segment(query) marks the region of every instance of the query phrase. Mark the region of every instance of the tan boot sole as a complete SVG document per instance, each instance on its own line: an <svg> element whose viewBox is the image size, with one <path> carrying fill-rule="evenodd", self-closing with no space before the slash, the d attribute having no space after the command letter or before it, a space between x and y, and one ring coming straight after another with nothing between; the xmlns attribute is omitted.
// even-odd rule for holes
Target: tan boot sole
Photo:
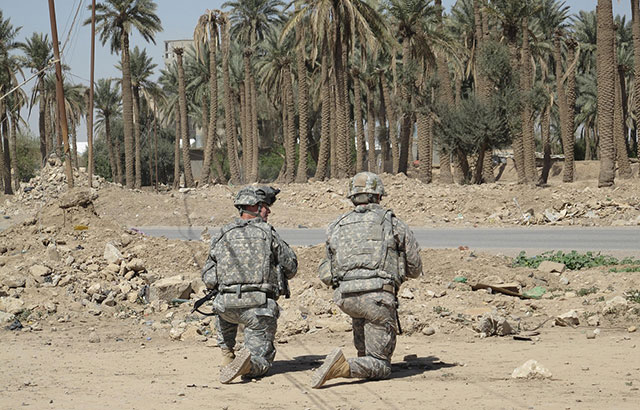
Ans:
<svg viewBox="0 0 640 410"><path fill-rule="evenodd" d="M248 373L251 367L251 361L250 363L251 356L248 350L244 349L244 350L238 353L233 361L228 365L221 369L220 376L220 382L223 384L228 384L237 377L242 375Z"/></svg>
<svg viewBox="0 0 640 410"><path fill-rule="evenodd" d="M312 388L319 388L327 381L327 377L332 366L337 362L339 358L343 356L342 352L340 348L336 348L329 354L327 356L323 364L316 370L312 376L311 383Z"/></svg>

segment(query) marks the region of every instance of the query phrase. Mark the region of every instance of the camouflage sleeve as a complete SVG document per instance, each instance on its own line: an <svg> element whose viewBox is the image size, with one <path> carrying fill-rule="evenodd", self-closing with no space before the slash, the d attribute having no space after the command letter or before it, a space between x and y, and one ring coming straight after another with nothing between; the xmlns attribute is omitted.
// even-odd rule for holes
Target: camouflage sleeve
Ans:
<svg viewBox="0 0 640 410"><path fill-rule="evenodd" d="M400 250L405 252L406 256L406 277L415 278L422 274L422 261L419 253L420 249L419 245L411 229L403 222L396 218L393 219L394 226L394 234Z"/></svg>
<svg viewBox="0 0 640 410"><path fill-rule="evenodd" d="M212 238L210 245L209 252L208 256L202 271L202 279L204 283L208 289L215 289L218 284L217 267L217 263L216 258L214 254L214 248L216 244L220 238L222 234L222 230L220 230L216 236Z"/></svg>
<svg viewBox="0 0 640 410"><path fill-rule="evenodd" d="M330 250L329 239L331 235L333 224L327 229L327 239L325 245L325 258L322 259L318 267L318 276L321 282L328 286L332 285L331 262L332 254Z"/></svg>
<svg viewBox="0 0 640 410"><path fill-rule="evenodd" d="M287 243L279 237L275 230L272 230L273 234L273 239L272 246L276 260L275 262L281 267L282 271L287 279L291 279L296 275L298 263L297 262L297 256Z"/></svg>

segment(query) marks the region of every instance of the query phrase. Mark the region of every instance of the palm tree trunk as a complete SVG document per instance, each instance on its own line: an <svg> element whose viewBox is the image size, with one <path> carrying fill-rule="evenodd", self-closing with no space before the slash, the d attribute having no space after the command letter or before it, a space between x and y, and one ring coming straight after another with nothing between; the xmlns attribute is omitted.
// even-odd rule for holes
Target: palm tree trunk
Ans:
<svg viewBox="0 0 640 410"><path fill-rule="evenodd" d="M330 178L336 178L338 173L338 161L337 148L339 136L338 127L338 111L336 92L337 87L336 82L335 71L331 77L332 84L330 90L331 107L332 111L330 119L330 128L331 132L330 137Z"/></svg>
<svg viewBox="0 0 640 410"><path fill-rule="evenodd" d="M374 104L375 84L370 83L368 84L367 99L367 134L368 148L367 155L368 165L367 170L370 172L376 172L376 163L375 140L375 108Z"/></svg>
<svg viewBox="0 0 640 410"><path fill-rule="evenodd" d="M400 147L399 167L397 171L406 174L408 167L410 139L413 133L413 123L412 118L413 116L408 107L411 107L411 96L406 83L401 86L401 98L406 108L402 115ZM408 39L403 40L403 67L407 70L410 64L410 52Z"/></svg>
<svg viewBox="0 0 640 410"><path fill-rule="evenodd" d="M251 183L251 168L252 160L253 138L254 140L251 113L251 90L250 83L251 79L250 70L250 49L245 49L243 53L244 77L244 82L243 93L241 90L241 105L244 99L244 121L241 121L242 139L243 153L242 153L244 176L247 181Z"/></svg>
<svg viewBox="0 0 640 410"><path fill-rule="evenodd" d="M425 183L432 183L432 168L431 164L432 160L432 130L433 120L431 112L427 113L418 112L417 117L418 149L419 160L420 159L418 171L418 178Z"/></svg>
<svg viewBox="0 0 640 410"><path fill-rule="evenodd" d="M17 193L20 189L20 177L18 164L17 147L17 131L18 121L20 117L19 110L13 110L11 113L10 145L11 167L13 171L13 178L14 188Z"/></svg>
<svg viewBox="0 0 640 410"><path fill-rule="evenodd" d="M6 110L4 102L0 102L0 121L2 124L0 128L0 171L2 175L3 192L7 195L12 195L13 193L11 182L11 169L10 165L11 161L10 154L10 150L8 142L8 132Z"/></svg>
<svg viewBox="0 0 640 410"><path fill-rule="evenodd" d="M400 154L398 144L395 111L391 101L390 90L384 75L381 71L380 78L384 103L386 110L386 114L388 121L388 136L391 146L392 164L392 173L398 173L400 160Z"/></svg>
<svg viewBox="0 0 640 410"><path fill-rule="evenodd" d="M133 128L134 124L133 120L132 93L131 75L130 68L129 39L128 33L123 29L121 36L121 56L122 78L121 87L122 85L122 108L125 151L126 188L133 189L135 185L134 174L134 160L133 137Z"/></svg>
<svg viewBox="0 0 640 410"><path fill-rule="evenodd" d="M349 173L348 155L349 149L349 138L347 120L347 106L345 84L345 68L343 63L345 50L346 45L343 42L342 30L339 26L336 30L336 50L334 56L334 70L336 78L336 101L337 113L336 117L337 127L336 155L337 161L337 165L336 169L337 173L336 177L341 178L347 177Z"/></svg>
<svg viewBox="0 0 640 410"><path fill-rule="evenodd" d="M576 91L576 84L575 67L572 66L576 54L577 42L570 38L567 43L568 47L567 62L567 68L569 71L567 75L566 98L565 118L566 124L566 136L563 141L563 149L565 157L565 165L563 171L563 182L573 182L575 178L575 113Z"/></svg>
<svg viewBox="0 0 640 410"><path fill-rule="evenodd" d="M543 154L543 166L538 185L542 185L547 184L549 172L551 167L551 155L550 132L550 118L551 114L550 112L551 108L549 104L545 105L545 106L541 115L541 134Z"/></svg>
<svg viewBox="0 0 640 410"><path fill-rule="evenodd" d="M360 172L364 170L365 136L363 125L362 113L361 108L362 104L361 85L358 73L355 69L352 76L354 91L354 116L356 131L356 172Z"/></svg>
<svg viewBox="0 0 640 410"><path fill-rule="evenodd" d="M223 25L222 52L223 80L225 104L225 135L227 147L227 153L230 172L230 176L232 183L237 184L241 182L240 174L238 169L236 145L235 140L236 136L235 129L235 124L233 111L234 107L231 92L229 65L230 41L229 35L230 23L227 13L222 13L221 18Z"/></svg>
<svg viewBox="0 0 640 410"><path fill-rule="evenodd" d="M307 165L309 132L308 117L309 113L308 102L309 95L308 95L307 72L305 61L305 36L304 29L301 25L297 25L296 30L297 42L296 67L298 78L298 105L299 127L299 158L296 176L296 182L301 183L307 181Z"/></svg>
<svg viewBox="0 0 640 410"><path fill-rule="evenodd" d="M622 89L624 81L624 73L622 67L616 63L617 68L615 71L615 92L614 115L614 134L615 154L618 165L618 173L621 178L626 179L631 178L632 174L625 141L626 137L626 134L624 130L624 118ZM615 57L615 46L614 49L614 57L617 61Z"/></svg>
<svg viewBox="0 0 640 410"><path fill-rule="evenodd" d="M208 121L209 119L206 136L206 143L204 152L203 167L203 172L200 178L204 184L210 182L211 162L214 157L216 139L217 135L218 92L216 56L217 48L217 28L215 24L211 24L209 28L210 35L209 40L209 91L210 99ZM216 171L219 166L219 161L215 160L216 164ZM224 174L218 173L219 177L223 178Z"/></svg>
<svg viewBox="0 0 640 410"><path fill-rule="evenodd" d="M597 72L597 103L598 111L597 126L599 135L600 157L600 170L598 186L605 187L613 185L615 177L615 163L613 125L613 108L615 100L615 84L614 49L613 45L615 36L613 24L612 5L611 0L598 0L596 15L597 15L597 52L596 56Z"/></svg>
<svg viewBox="0 0 640 410"><path fill-rule="evenodd" d="M291 73L289 65L285 65L282 72L283 80L283 100L284 104L283 111L287 111L286 123L282 126L287 128L285 146L286 169L284 179L285 183L292 183L295 178L295 144L296 136L294 119L295 115L295 111L293 91L291 80Z"/></svg>
<svg viewBox="0 0 640 410"><path fill-rule="evenodd" d="M535 159L535 145L532 116L533 112L532 106L530 98L524 98L522 111L523 145L525 176L527 183L535 184L538 178L537 173ZM528 95L532 87L530 61L531 56L529 45L528 18L525 16L522 20L522 32L523 36L522 45L522 58L520 67L521 83L521 91Z"/></svg>
<svg viewBox="0 0 640 410"><path fill-rule="evenodd" d="M44 73L38 76L38 83L37 85L39 97L39 116L38 121L40 141L41 165L44 165L48 153L47 148L46 125L46 102L44 80Z"/></svg>
<svg viewBox="0 0 640 410"><path fill-rule="evenodd" d="M173 189L178 189L180 186L180 135L181 135L180 114L178 108L175 111L175 129L174 152L174 174Z"/></svg>
<svg viewBox="0 0 640 410"><path fill-rule="evenodd" d="M193 187L194 183L191 166L190 155L189 157L190 147L188 129L186 99L186 89L184 76L183 57L182 59L183 50L178 48L174 50L177 57L178 73L178 82L180 122L182 145L182 156L185 181L185 187Z"/></svg>
<svg viewBox="0 0 640 410"><path fill-rule="evenodd" d="M250 163L251 166L249 170L250 174L250 180L254 182L258 181L259 165L259 144L260 140L258 124L257 104L257 88L254 74L251 72L250 88L251 90L251 116L252 138L251 160ZM295 134L294 136L294 145L295 143Z"/></svg>
<svg viewBox="0 0 640 410"><path fill-rule="evenodd" d="M324 180L327 176L327 168L329 157L329 149L331 130L331 88L328 71L328 61L326 47L322 55L321 72L321 128L320 144L316 169L314 177L318 180Z"/></svg>
<svg viewBox="0 0 640 410"><path fill-rule="evenodd" d="M113 182L115 183L117 179L117 171L116 160L111 132L110 116L105 115L104 121L105 125L105 134L107 149L111 171L111 177Z"/></svg>
<svg viewBox="0 0 640 410"><path fill-rule="evenodd" d="M45 140L46 150L46 156L50 155L53 150L53 131L51 114L51 110L49 98L45 98L44 117ZM43 166L46 162L46 158L43 162Z"/></svg>
<svg viewBox="0 0 640 410"><path fill-rule="evenodd" d="M633 45L634 53L634 108L635 118L639 118L640 114L640 94L640 8L637 0L631 0L632 24ZM640 134L638 131L638 123L636 120L635 134L636 132L637 158L640 158Z"/></svg>
<svg viewBox="0 0 640 410"><path fill-rule="evenodd" d="M125 182L125 179L122 167L122 156L121 152L120 139L117 137L114 138L115 142L115 153L116 165L117 179L119 184L123 186L124 186Z"/></svg>
<svg viewBox="0 0 640 410"><path fill-rule="evenodd" d="M140 190L142 182L141 150L141 144L140 137L141 139L140 120L140 102L139 89L137 86L132 88L133 115L134 121L133 125L135 150L135 188Z"/></svg>

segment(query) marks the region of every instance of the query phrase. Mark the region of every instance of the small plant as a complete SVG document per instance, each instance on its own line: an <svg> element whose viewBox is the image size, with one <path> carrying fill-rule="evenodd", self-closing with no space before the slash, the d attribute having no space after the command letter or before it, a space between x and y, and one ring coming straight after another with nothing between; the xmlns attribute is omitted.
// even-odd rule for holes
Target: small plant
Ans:
<svg viewBox="0 0 640 410"><path fill-rule="evenodd" d="M570 270L579 270L585 268L590 268L602 266L619 265L640 265L640 260L631 258L626 258L619 260L613 256L603 255L589 251L583 254L579 253L574 250L568 253L550 251L530 257L525 256L527 252L523 251L512 261L512 267L525 267L536 268L544 261L550 261L562 263Z"/></svg>
<svg viewBox="0 0 640 410"><path fill-rule="evenodd" d="M640 266L628 266L630 267L620 268L613 268L609 269L609 272L620 273L636 272L640 272Z"/></svg>
<svg viewBox="0 0 640 410"><path fill-rule="evenodd" d="M29 309L26 309L16 315L16 318L21 322L26 322L33 312Z"/></svg>
<svg viewBox="0 0 640 410"><path fill-rule="evenodd" d="M445 312L449 312L448 308L441 306L434 306L433 309L434 313L439 314L441 314Z"/></svg>
<svg viewBox="0 0 640 410"><path fill-rule="evenodd" d="M577 295L581 297L596 293L599 289L597 287L593 286L589 288L582 288L577 291Z"/></svg>
<svg viewBox="0 0 640 410"><path fill-rule="evenodd" d="M635 289L637 290L630 290L626 292L625 293L625 298L629 301L640 304L640 290Z"/></svg>

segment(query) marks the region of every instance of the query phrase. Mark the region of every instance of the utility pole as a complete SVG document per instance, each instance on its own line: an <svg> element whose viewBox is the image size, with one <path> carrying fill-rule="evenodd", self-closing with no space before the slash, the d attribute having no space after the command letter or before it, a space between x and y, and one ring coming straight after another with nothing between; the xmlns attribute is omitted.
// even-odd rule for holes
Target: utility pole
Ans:
<svg viewBox="0 0 640 410"><path fill-rule="evenodd" d="M69 188L74 187L72 167L71 164L70 149L68 137L68 127L66 113L64 103L64 96L60 58L57 31L54 0L49 0L49 10L53 45L54 51L56 78L56 96L58 109L58 113L60 120L60 125L64 147L64 154L65 172Z"/></svg>
<svg viewBox="0 0 640 410"><path fill-rule="evenodd" d="M89 102L87 107L88 111L88 185L90 189L92 186L92 182L94 166L93 147L93 124L94 102L94 73L95 51L95 0L92 0L91 46L90 78Z"/></svg>

